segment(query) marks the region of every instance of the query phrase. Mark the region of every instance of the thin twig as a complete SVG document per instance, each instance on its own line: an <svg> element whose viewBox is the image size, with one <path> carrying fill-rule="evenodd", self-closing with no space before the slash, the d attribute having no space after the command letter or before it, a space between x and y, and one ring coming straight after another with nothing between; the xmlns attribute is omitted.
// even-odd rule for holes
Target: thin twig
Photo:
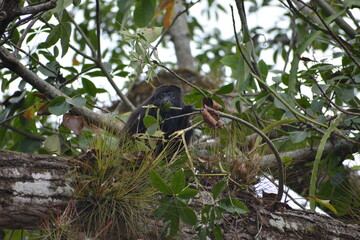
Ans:
<svg viewBox="0 0 360 240"><path fill-rule="evenodd" d="M94 65L92 66L88 67L90 68L85 69L71 78L67 80L66 81L59 85L59 89L60 89L66 85L74 81L80 76L85 73L91 70L96 68L96 66Z"/></svg>
<svg viewBox="0 0 360 240"><path fill-rule="evenodd" d="M41 136L35 135L31 133L27 132L23 130L21 130L10 125L11 124L4 123L0 125L2 125L3 126L23 136L24 136L29 139L42 142L45 141L45 138Z"/></svg>
<svg viewBox="0 0 360 240"><path fill-rule="evenodd" d="M245 55L245 53L244 53L242 48L241 47L240 42L237 35L235 22L234 13L232 5L230 5L232 16L233 26L234 34L236 41L237 46L239 51L247 65L253 74L256 74L255 70L254 70L252 65L249 61Z"/></svg>
<svg viewBox="0 0 360 240"><path fill-rule="evenodd" d="M313 76L310 76L310 77L314 82L322 94L331 105L332 105L337 109L343 113L349 115L360 116L360 113L352 112L346 110L342 108L333 102L326 94L320 86L319 84Z"/></svg>
<svg viewBox="0 0 360 240"><path fill-rule="evenodd" d="M206 98L207 96L200 88L183 78L173 71L168 68L164 65L160 63L156 62L154 62L154 63L170 72L172 74L178 79L181 81L194 88L199 92Z"/></svg>
<svg viewBox="0 0 360 240"><path fill-rule="evenodd" d="M176 21L181 15L185 13L194 5L199 2L201 1L199 0L193 3L188 4L186 8L182 11L177 14L173 20L168 30L167 28L162 34L160 38L153 48L149 55L149 57L151 57L153 53L157 48L162 41L163 39L172 27Z"/></svg>
<svg viewBox="0 0 360 240"><path fill-rule="evenodd" d="M100 61L101 57L101 36L100 27L101 29L100 22L100 1L98 0L96 0L96 23L97 39L97 57Z"/></svg>
<svg viewBox="0 0 360 240"><path fill-rule="evenodd" d="M257 63L257 56L256 56L254 44L250 35L250 32L248 27L246 15L245 10L244 1L242 0L235 0L240 18L242 26L243 36L248 36L248 42L250 46L250 55L252 59L252 62L253 68L255 72L254 72L257 76L261 78L261 73L259 67Z"/></svg>
<svg viewBox="0 0 360 240"><path fill-rule="evenodd" d="M87 36L81 28L77 23L71 14L67 12L67 14L75 28L80 34L82 38L82 40L84 40L86 44L90 49L92 53L92 56L95 57L96 55L96 51L94 47L91 42ZM66 12L66 9L65 10Z"/></svg>
<svg viewBox="0 0 360 240"><path fill-rule="evenodd" d="M325 21L318 12L315 7L312 7L301 0L297 0L300 2L304 5L306 6L313 11L322 23L327 30L328 30L328 34L336 41L347 54L351 60L355 63L358 68L360 68L360 64L352 54L351 52L345 44L343 40L337 35L336 35Z"/></svg>

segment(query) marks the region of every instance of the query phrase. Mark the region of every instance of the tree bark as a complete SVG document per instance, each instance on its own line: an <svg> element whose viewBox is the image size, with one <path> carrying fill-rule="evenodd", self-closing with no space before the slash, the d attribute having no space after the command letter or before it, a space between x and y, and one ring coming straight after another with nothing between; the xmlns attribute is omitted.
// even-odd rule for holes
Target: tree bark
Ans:
<svg viewBox="0 0 360 240"><path fill-rule="evenodd" d="M171 40L173 41L174 45L179 69L183 68L188 69L194 71L195 69L194 59L191 53L190 44L190 34L186 19L186 14L182 13L176 20L172 26L169 31L170 32ZM184 7L181 1L176 1L174 7L175 16L180 13Z"/></svg>
<svg viewBox="0 0 360 240"><path fill-rule="evenodd" d="M63 209L67 205L71 195L71 190L69 186L67 177L71 168L68 159L59 157L55 157L48 155L43 155L27 154L9 151L0 150L0 228L13 229L30 229L39 228L43 220L53 210Z"/></svg>
<svg viewBox="0 0 360 240"><path fill-rule="evenodd" d="M70 172L72 167L68 158L45 155L27 154L9 151L0 150L0 228L15 229L37 229L41 227L42 220L46 218L52 210L63 210L68 204L71 197L71 189L69 185L71 179ZM238 216L225 213L225 219L219 223L223 231L224 239L251 239L255 238L262 239L360 239L360 225L346 224L330 217L308 212L288 209L274 212L267 210L262 205L252 206L250 213ZM196 232L189 227L183 226L180 235L185 239L196 239ZM202 206L204 199L199 197L194 200L192 205Z"/></svg>

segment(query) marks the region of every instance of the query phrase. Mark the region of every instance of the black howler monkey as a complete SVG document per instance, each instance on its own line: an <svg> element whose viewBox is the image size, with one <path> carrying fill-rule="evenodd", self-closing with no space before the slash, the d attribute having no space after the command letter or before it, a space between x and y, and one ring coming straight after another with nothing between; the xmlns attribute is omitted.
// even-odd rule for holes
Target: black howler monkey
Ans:
<svg viewBox="0 0 360 240"><path fill-rule="evenodd" d="M130 115L128 120L125 125L122 132L127 135L132 135L136 133L145 133L146 129L143 120L146 115L147 114L154 117L161 116L159 125L161 130L165 133L165 139L169 140L171 134L179 130L187 128L191 126L189 119L190 116L186 116L176 117L177 116L192 112L194 109L194 105L187 105L183 103L181 90L179 87L172 85L164 85L157 88L153 95L149 98ZM194 131L190 130L185 133L185 138L187 145L189 142L193 132ZM163 143L157 148L156 152L160 151L164 148L164 144ZM181 108L181 110L169 109L168 107L169 103L171 107ZM148 105L154 105L158 108L143 108Z"/></svg>

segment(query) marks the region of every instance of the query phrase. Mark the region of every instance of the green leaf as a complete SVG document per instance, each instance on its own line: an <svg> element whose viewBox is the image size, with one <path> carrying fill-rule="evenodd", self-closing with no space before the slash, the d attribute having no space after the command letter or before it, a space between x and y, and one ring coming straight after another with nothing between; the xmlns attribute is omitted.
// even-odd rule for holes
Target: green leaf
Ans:
<svg viewBox="0 0 360 240"><path fill-rule="evenodd" d="M71 108L71 106L68 102L67 104L65 97L62 96L58 97L57 97L50 101L48 108L49 112L53 114L58 116L63 115L63 114L68 112Z"/></svg>
<svg viewBox="0 0 360 240"><path fill-rule="evenodd" d="M147 128L147 132L151 135L153 135L156 131L158 128L158 123L157 119L150 115L146 115L143 119L144 126Z"/></svg>
<svg viewBox="0 0 360 240"><path fill-rule="evenodd" d="M241 214L248 213L249 211L249 210L244 203L234 198L225 198L227 199L222 199L218 202L220 207L226 211L233 213Z"/></svg>
<svg viewBox="0 0 360 240"><path fill-rule="evenodd" d="M153 42L160 37L163 28L161 27L154 27L150 28L140 28L138 31L138 33L142 35L146 40L148 43L152 43Z"/></svg>
<svg viewBox="0 0 360 240"><path fill-rule="evenodd" d="M195 225L197 221L197 217L194 211L184 203L180 201L177 201L178 211L180 218L184 223L191 225Z"/></svg>
<svg viewBox="0 0 360 240"><path fill-rule="evenodd" d="M171 188L173 193L176 194L181 192L185 187L185 176L184 172L180 169L174 175L171 182Z"/></svg>
<svg viewBox="0 0 360 240"><path fill-rule="evenodd" d="M79 6L81 2L81 0L73 0L73 5L75 6Z"/></svg>
<svg viewBox="0 0 360 240"><path fill-rule="evenodd" d="M220 225L219 227L218 225L214 227L213 232L214 236L216 240L222 240L223 238L222 233L222 229L221 231Z"/></svg>
<svg viewBox="0 0 360 240"><path fill-rule="evenodd" d="M47 48L48 48L56 44L60 38L61 34L61 28L60 24L56 26L51 30L51 31L47 38L43 44L44 47Z"/></svg>
<svg viewBox="0 0 360 240"><path fill-rule="evenodd" d="M175 236L177 232L178 232L180 228L179 227L179 221L180 223L179 219L180 220L177 214L171 216L170 236Z"/></svg>
<svg viewBox="0 0 360 240"><path fill-rule="evenodd" d="M200 191L193 189L186 189L184 190L179 193L178 192L178 197L184 199L189 199L195 197L198 193Z"/></svg>
<svg viewBox="0 0 360 240"><path fill-rule="evenodd" d="M316 94L316 95L323 96L323 93L322 92L326 93L327 89L331 86L328 84L313 84L312 87L312 92Z"/></svg>
<svg viewBox="0 0 360 240"><path fill-rule="evenodd" d="M46 139L44 142L44 148L50 153L61 154L61 142L59 136L60 135L54 134L56 135L52 135L47 138Z"/></svg>
<svg viewBox="0 0 360 240"><path fill-rule="evenodd" d="M150 172L150 178L153 185L161 192L167 195L173 195L173 194L169 186L169 185L166 184L160 176L159 174L152 170Z"/></svg>
<svg viewBox="0 0 360 240"><path fill-rule="evenodd" d="M86 102L86 99L82 97L78 96L79 97L75 97L70 99L66 99L66 103L67 102L72 105L77 107L81 107L85 106Z"/></svg>
<svg viewBox="0 0 360 240"><path fill-rule="evenodd" d="M289 156L282 156L281 158L282 162L286 165L284 166L289 166L293 161L293 159Z"/></svg>
<svg viewBox="0 0 360 240"><path fill-rule="evenodd" d="M226 66L230 67L232 69L236 69L238 66L239 61L239 57L235 55L229 55L224 57L219 61L222 63Z"/></svg>
<svg viewBox="0 0 360 240"><path fill-rule="evenodd" d="M337 130L336 129L337 125L341 122L343 115L341 114L337 116L337 117L330 126L325 132L320 141L320 142L315 158L311 175L309 193L309 195L315 197L316 195L316 190L317 176L321 159L327 140L330 136L332 132ZM316 205L315 200L310 200L310 207L311 211L315 211L315 209Z"/></svg>
<svg viewBox="0 0 360 240"><path fill-rule="evenodd" d="M153 0L139 0L137 1L136 1L134 13L134 21L138 27L144 27L150 24L150 22L152 19L154 15L155 11L155 4Z"/></svg>
<svg viewBox="0 0 360 240"><path fill-rule="evenodd" d="M344 87L336 86L334 89L336 93L338 98L340 98L340 100L344 102L348 102L353 99L355 95L354 92L354 88L350 87Z"/></svg>
<svg viewBox="0 0 360 240"><path fill-rule="evenodd" d="M218 94L223 95L225 94L228 94L232 92L234 88L234 84L232 83L228 84L224 86L223 86L214 93Z"/></svg>
<svg viewBox="0 0 360 240"><path fill-rule="evenodd" d="M327 208L332 211L332 212L336 214L337 212L337 210L330 204L330 200L322 200L316 197L312 197L312 196L307 199L309 199L313 200L323 206Z"/></svg>
<svg viewBox="0 0 360 240"><path fill-rule="evenodd" d="M83 78L82 77L82 81L83 87L85 91L85 92L94 97L96 96L97 92L96 85L95 87L94 83L87 79Z"/></svg>
<svg viewBox="0 0 360 240"><path fill-rule="evenodd" d="M150 115L146 115L143 120L144 126L147 128L154 124L157 124L157 119Z"/></svg>
<svg viewBox="0 0 360 240"><path fill-rule="evenodd" d="M61 41L62 53L62 57L64 57L68 51L70 43L71 30L71 26L70 23L66 22L62 22L64 23L61 23Z"/></svg>
<svg viewBox="0 0 360 240"><path fill-rule="evenodd" d="M73 3L73 0L58 0L55 8L54 8L48 11L54 14L59 20L62 19L63 12L67 7Z"/></svg>
<svg viewBox="0 0 360 240"><path fill-rule="evenodd" d="M293 143L297 143L301 142L307 138L312 136L311 135L311 134L305 131L294 131L289 133L290 135L290 139Z"/></svg>
<svg viewBox="0 0 360 240"><path fill-rule="evenodd" d="M265 81L268 74L269 68L266 63L262 60L260 60L258 64L263 81L264 79Z"/></svg>
<svg viewBox="0 0 360 240"><path fill-rule="evenodd" d="M315 98L311 103L311 109L316 112L318 113L322 113L322 110L325 104L324 100L317 98Z"/></svg>
<svg viewBox="0 0 360 240"><path fill-rule="evenodd" d="M213 193L212 191L213 199L216 200L217 198L222 192L223 191L225 186L226 186L227 181L225 180L221 180L223 181L219 181L213 188Z"/></svg>
<svg viewBox="0 0 360 240"><path fill-rule="evenodd" d="M117 5L120 13L122 13L122 15L126 13L126 12L131 6L135 1L136 0L117 0Z"/></svg>

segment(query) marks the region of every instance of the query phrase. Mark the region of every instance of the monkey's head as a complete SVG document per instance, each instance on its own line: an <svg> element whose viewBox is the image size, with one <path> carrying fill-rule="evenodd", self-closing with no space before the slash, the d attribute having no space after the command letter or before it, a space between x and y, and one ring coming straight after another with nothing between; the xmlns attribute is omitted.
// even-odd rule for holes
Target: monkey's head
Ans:
<svg viewBox="0 0 360 240"><path fill-rule="evenodd" d="M183 103L181 98L182 98L181 90L179 87L172 85L164 85L166 86L162 86L157 89L156 90L153 96L153 100L152 104L156 105L157 106L162 107L169 103L170 103L171 106L176 107L182 107Z"/></svg>

